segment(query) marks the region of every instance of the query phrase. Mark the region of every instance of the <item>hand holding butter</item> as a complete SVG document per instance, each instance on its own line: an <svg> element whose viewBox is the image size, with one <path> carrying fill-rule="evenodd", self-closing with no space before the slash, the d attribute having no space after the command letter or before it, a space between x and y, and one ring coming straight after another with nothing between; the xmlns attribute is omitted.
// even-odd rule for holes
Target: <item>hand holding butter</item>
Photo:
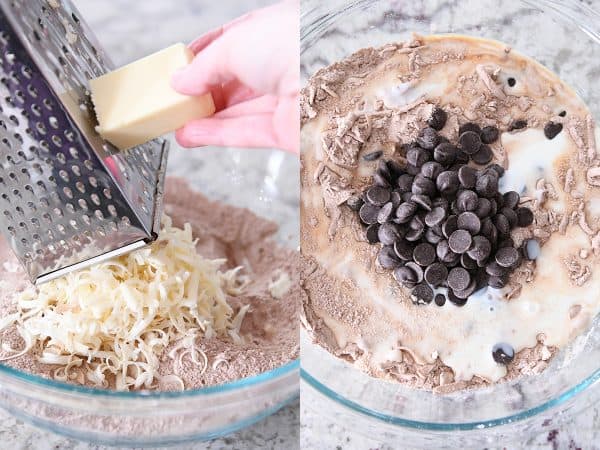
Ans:
<svg viewBox="0 0 600 450"><path fill-rule="evenodd" d="M174 45L90 81L91 93L99 125L98 130L100 135L121 150L125 150L177 129L191 120L209 116L215 113L215 107L211 93L197 96L189 96L178 93L170 85L171 78L177 69L181 69L194 59L194 53L182 43Z"/></svg>

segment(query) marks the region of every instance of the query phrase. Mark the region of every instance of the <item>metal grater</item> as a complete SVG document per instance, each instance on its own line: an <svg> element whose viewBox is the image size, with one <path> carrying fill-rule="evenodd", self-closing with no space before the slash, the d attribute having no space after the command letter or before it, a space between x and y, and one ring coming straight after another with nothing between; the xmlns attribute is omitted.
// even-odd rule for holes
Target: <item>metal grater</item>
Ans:
<svg viewBox="0 0 600 450"><path fill-rule="evenodd" d="M89 98L88 81L114 68L97 44L94 37L69 0L0 0L0 229L34 283L40 283L143 246L155 238L160 225L165 169L168 150L166 142L156 140L121 153L94 132L96 121Z"/></svg>

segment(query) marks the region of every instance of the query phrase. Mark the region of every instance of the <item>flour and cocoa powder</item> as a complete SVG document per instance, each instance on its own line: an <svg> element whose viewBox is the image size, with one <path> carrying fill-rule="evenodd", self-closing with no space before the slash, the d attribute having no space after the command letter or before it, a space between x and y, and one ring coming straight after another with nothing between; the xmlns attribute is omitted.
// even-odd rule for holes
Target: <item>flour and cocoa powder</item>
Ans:
<svg viewBox="0 0 600 450"><path fill-rule="evenodd" d="M185 181L171 177L166 184L165 213L172 218L174 227L182 227L186 222L191 224L194 237L198 239L197 249L204 257L212 259L227 258L226 269L243 266L243 274L248 276L250 283L241 295L228 298L228 302L236 312L244 305L251 305L243 321L240 335L244 337L244 344L235 344L228 337L218 336L201 342L200 348L208 356L208 368L203 372L187 357L178 365L169 355L170 347L164 350L160 358L159 375L177 374L183 381L186 390L220 384L272 370L297 358L299 354L299 340L297 322L297 314L303 294L299 287L299 258L296 251L274 244L273 238L277 225L254 214L248 210L209 200L202 194L192 191ZM0 318L16 311L15 294L29 286L26 275L4 241L0 241L0 301ZM57 366L39 363L36 353L32 351L16 358L3 361L8 366L50 379ZM24 343L16 328L10 327L0 337L2 344L15 349L23 348ZM289 276L284 296L273 295L271 286L284 273ZM166 384L157 386L161 390L171 390L177 387ZM80 384L93 385L81 377L72 381Z"/></svg>

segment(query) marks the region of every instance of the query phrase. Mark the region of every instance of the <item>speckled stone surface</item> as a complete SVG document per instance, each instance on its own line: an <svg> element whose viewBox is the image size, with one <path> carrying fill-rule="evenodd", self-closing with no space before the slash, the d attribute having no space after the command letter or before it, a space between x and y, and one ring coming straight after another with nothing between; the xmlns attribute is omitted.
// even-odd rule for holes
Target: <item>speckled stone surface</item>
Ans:
<svg viewBox="0 0 600 450"><path fill-rule="evenodd" d="M298 165L295 157L265 150L238 151L227 149L208 148L197 150L184 150L171 141L171 151L168 166L169 173L187 178L196 188L211 197L220 199L239 206L248 206L259 214L276 219L282 224L281 239L286 240L293 235L292 245L296 245L298 200ZM75 5L96 34L100 42L115 63L121 65L156 51L178 41L185 42L250 10L270 4L270 0L246 0L242 1L179 0L175 2L160 0L139 1L125 0L74 0ZM299 402L297 401L272 416L248 428L227 437L209 442L177 446L180 450L205 449L286 449L293 450L299 448ZM47 450L53 449L70 450L97 450L106 448L73 440L30 426L0 410L0 449ZM254 186L258 188L237 189L238 186Z"/></svg>
<svg viewBox="0 0 600 450"><path fill-rule="evenodd" d="M590 56L599 50L584 48L582 42L556 32L554 28L543 25L538 12L526 11L525 1L518 11L506 9L506 3L513 4L517 2L491 2L483 0L474 1L458 0L431 0L433 16L430 27L422 32L448 31L444 26L449 23L454 24L458 30L466 29L468 34L486 35L489 26L504 25L499 27L495 37L506 42L516 42L522 44L514 47L525 51L536 45L536 40L554 43L540 52L542 62L578 88L595 114L599 114L598 90L585 91L588 81L600 75L598 60ZM325 32L326 42L314 52L309 51L301 57L301 72L304 79L321 67L348 54L348 49L355 50L369 45L368 39L374 38L376 46L394 40L407 28L418 26L427 13L419 10L420 1L404 3L400 0L394 3L399 7L389 7L385 23L381 20L372 19L365 25L365 20L344 18L342 27L332 27ZM311 395L311 402L305 401L304 389L312 389L301 383L301 448L347 450L361 449L386 450L399 449L406 450L414 448L403 443L401 437L394 442L382 442L378 437L376 425L372 427L368 436L360 434L356 431L359 427L356 423L339 424L328 412L329 408ZM542 450L583 449L600 449L600 404L575 417L571 417L558 429L535 436L524 438L518 445L498 443L498 449L504 448L517 450L534 449ZM316 0L303 0L302 9L304 14L317 6L330 5ZM600 12L600 0L572 0L573 4L580 3L588 5ZM452 11L454 6L463 2L468 4L469 13L462 16ZM329 18L320 13L313 23L313 30L327 23ZM600 21L593 23L595 29L600 30ZM305 21L301 23L303 31L309 28ZM342 38L348 45L339 44ZM374 0L368 4L377 4L378 0ZM519 25L510 26L515 20ZM392 4L395 0L389 0L386 4ZM572 58L575 53L581 57ZM428 448L438 448L433 444Z"/></svg>

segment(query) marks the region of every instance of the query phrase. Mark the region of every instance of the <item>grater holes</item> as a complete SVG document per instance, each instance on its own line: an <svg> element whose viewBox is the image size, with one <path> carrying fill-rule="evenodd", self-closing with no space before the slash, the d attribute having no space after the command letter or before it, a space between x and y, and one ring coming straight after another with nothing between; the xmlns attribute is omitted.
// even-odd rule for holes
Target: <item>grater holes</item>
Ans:
<svg viewBox="0 0 600 450"><path fill-rule="evenodd" d="M62 141L60 137L56 135L53 135L51 138L52 143L57 147L61 148L62 146Z"/></svg>
<svg viewBox="0 0 600 450"><path fill-rule="evenodd" d="M70 180L68 173L66 170L62 170L62 168L59 172L59 175L60 177L63 181L68 183Z"/></svg>
<svg viewBox="0 0 600 450"><path fill-rule="evenodd" d="M80 181L77 181L75 187L76 185L77 190L81 193L85 193L85 188L84 184Z"/></svg>
<svg viewBox="0 0 600 450"><path fill-rule="evenodd" d="M22 216L24 216L24 212L22 208L23 207L18 206L17 205L15 209L16 211L16 212Z"/></svg>
<svg viewBox="0 0 600 450"><path fill-rule="evenodd" d="M61 208L56 207L53 209L53 213L57 216L60 217L64 217L64 214Z"/></svg>
<svg viewBox="0 0 600 450"><path fill-rule="evenodd" d="M25 97L22 91L20 90L16 90L15 93L16 98L19 103L24 103L25 101Z"/></svg>
<svg viewBox="0 0 600 450"><path fill-rule="evenodd" d="M41 110L40 106L34 103L33 103L30 108L34 115L38 117L41 117Z"/></svg>
<svg viewBox="0 0 600 450"><path fill-rule="evenodd" d="M48 118L48 122L52 128L57 129L59 128L59 125L58 120L56 116L51 116Z"/></svg>
<svg viewBox="0 0 600 450"><path fill-rule="evenodd" d="M52 218L48 212L42 214L42 218L47 222L50 223L52 223Z"/></svg>
<svg viewBox="0 0 600 450"><path fill-rule="evenodd" d="M66 162L66 158L64 154L62 153L58 153L57 155L56 153L56 158L58 161L60 163L64 165ZM62 172L63 172L67 173L63 170L62 170L58 173L61 174L61 178L65 178L62 176ZM66 182L68 179L65 179Z"/></svg>
<svg viewBox="0 0 600 450"><path fill-rule="evenodd" d="M76 220L72 219L69 221L69 225L75 230L78 230L79 228L79 226Z"/></svg>
<svg viewBox="0 0 600 450"><path fill-rule="evenodd" d="M57 224L56 228L59 232L59 233L64 235L66 234L66 230L65 226L61 224Z"/></svg>
<svg viewBox="0 0 600 450"><path fill-rule="evenodd" d="M81 177L81 171L78 165L72 165L71 168L72 172L78 177Z"/></svg>
<svg viewBox="0 0 600 450"><path fill-rule="evenodd" d="M67 203L65 206L65 208L68 212L72 214L75 213L75 208L72 203Z"/></svg>
<svg viewBox="0 0 600 450"><path fill-rule="evenodd" d="M32 235L32 239L35 241L41 242L41 238L39 234L35 233Z"/></svg>
<svg viewBox="0 0 600 450"><path fill-rule="evenodd" d="M75 140L75 136L72 130L65 130L63 134L67 141L72 142ZM77 151L75 149L75 155L72 154L73 157L78 159Z"/></svg>
<svg viewBox="0 0 600 450"><path fill-rule="evenodd" d="M104 190L103 188L103 195L108 199L112 199L112 194L110 189L109 188L105 188Z"/></svg>
<svg viewBox="0 0 600 450"><path fill-rule="evenodd" d="M3 213L6 218L11 221L13 220L12 214L8 210L4 210Z"/></svg>
<svg viewBox="0 0 600 450"><path fill-rule="evenodd" d="M31 178L31 176L28 170L29 169L23 168L21 171L21 172L25 178L30 180Z"/></svg>
<svg viewBox="0 0 600 450"><path fill-rule="evenodd" d="M94 166L91 160L88 159L84 161L84 165L89 171L93 171L94 170Z"/></svg>
<svg viewBox="0 0 600 450"><path fill-rule="evenodd" d="M26 223L24 222L19 222L18 227L24 229L22 230L28 231L28 228Z"/></svg>
<svg viewBox="0 0 600 450"><path fill-rule="evenodd" d="M32 163L32 168L37 172L40 174L44 173L43 172L43 170L40 164L38 163L34 163L33 165Z"/></svg>
<svg viewBox="0 0 600 450"><path fill-rule="evenodd" d="M81 216L83 223L89 226L91 223L91 217L86 214L85 214Z"/></svg>
<svg viewBox="0 0 600 450"><path fill-rule="evenodd" d="M118 231L118 227L116 223L112 222L111 222L107 225L110 227L111 231L115 232Z"/></svg>
<svg viewBox="0 0 600 450"><path fill-rule="evenodd" d="M53 110L53 106L51 101L47 98L44 98L42 102L45 108L51 111Z"/></svg>
<svg viewBox="0 0 600 450"><path fill-rule="evenodd" d="M32 211L36 211L37 209L35 205L32 201L28 201L26 205L27 205L28 208Z"/></svg>
<svg viewBox="0 0 600 450"><path fill-rule="evenodd" d="M41 248L37 248L35 251L36 255L41 256L43 255L43 250Z"/></svg>
<svg viewBox="0 0 600 450"><path fill-rule="evenodd" d="M36 218L32 218L30 221L35 228L40 228L40 224L38 219Z"/></svg>
<svg viewBox="0 0 600 450"><path fill-rule="evenodd" d="M47 153L51 152L50 151L50 148L48 142L44 140L40 140L39 143L40 146L42 150L43 151Z"/></svg>
<svg viewBox="0 0 600 450"><path fill-rule="evenodd" d="M117 217L117 211L114 205L110 204L107 208L110 215L114 217Z"/></svg>
<svg viewBox="0 0 600 450"><path fill-rule="evenodd" d="M63 190L63 192L67 198L72 199L73 199L73 195L72 190L68 187L64 187Z"/></svg>
<svg viewBox="0 0 600 450"><path fill-rule="evenodd" d="M37 131L42 134L44 135L48 132L44 123L40 121L38 121L35 126Z"/></svg>
<svg viewBox="0 0 600 450"><path fill-rule="evenodd" d="M37 98L39 94L38 90L31 84L30 83L27 87L27 91L32 98Z"/></svg>
<svg viewBox="0 0 600 450"><path fill-rule="evenodd" d="M11 115L10 114L9 119L15 126L19 126L20 125L18 120L16 116L15 115Z"/></svg>
<svg viewBox="0 0 600 450"><path fill-rule="evenodd" d="M30 252L28 252L24 253L24 256L23 256L26 261L30 261L32 260L32 256Z"/></svg>
<svg viewBox="0 0 600 450"><path fill-rule="evenodd" d="M10 235L14 236L16 235L16 231L14 227L12 226L8 226L7 229Z"/></svg>
<svg viewBox="0 0 600 450"><path fill-rule="evenodd" d="M21 68L21 74L27 79L31 79L32 77L32 73L31 69L27 66L23 65Z"/></svg>
<svg viewBox="0 0 600 450"><path fill-rule="evenodd" d="M49 207L49 203L48 199L44 198L42 198L41 197L40 202L45 208L48 208Z"/></svg>
<svg viewBox="0 0 600 450"><path fill-rule="evenodd" d="M72 12L71 15L72 18L75 23L75 24L79 25L80 24L80 20L79 19L75 14L76 13Z"/></svg>
<svg viewBox="0 0 600 450"><path fill-rule="evenodd" d="M6 123L5 123L3 119L2 121L0 118L0 127L4 128L4 130L8 130Z"/></svg>
<svg viewBox="0 0 600 450"><path fill-rule="evenodd" d="M99 196L95 193L92 193L90 197L92 201L96 206L100 206L100 200Z"/></svg>
<svg viewBox="0 0 600 450"><path fill-rule="evenodd" d="M5 137L0 141L10 150L11 148L12 150L12 146L9 140ZM8 161L8 158L7 159Z"/></svg>
<svg viewBox="0 0 600 450"><path fill-rule="evenodd" d="M85 199L79 199L78 202L78 204L82 209L87 211L88 209L88 205Z"/></svg>
<svg viewBox="0 0 600 450"><path fill-rule="evenodd" d="M7 202L10 203L10 199L8 195L5 193L4 192L1 196L2 199Z"/></svg>
<svg viewBox="0 0 600 450"><path fill-rule="evenodd" d="M16 132L13 136L15 140L16 140L21 144L25 143L24 142L23 138L22 138L21 134L17 133ZM22 153L21 151L20 153Z"/></svg>
<svg viewBox="0 0 600 450"><path fill-rule="evenodd" d="M78 150L74 147L70 147L69 150L69 151L71 155L74 159L79 159L79 154ZM70 137L72 138L67 137L66 134L68 132L65 132L65 137L66 135L67 139L71 141L73 138L73 136ZM72 132L70 132L71 134L72 136Z"/></svg>
<svg viewBox="0 0 600 450"><path fill-rule="evenodd" d="M94 214L98 220L104 220L104 215L101 210L96 210L95 209Z"/></svg>
<svg viewBox="0 0 600 450"><path fill-rule="evenodd" d="M9 105L13 107L17 107L16 106L13 100L10 96L6 96L8 97L5 97L5 102Z"/></svg>
<svg viewBox="0 0 600 450"><path fill-rule="evenodd" d="M54 176L52 175L48 177L48 180L52 185L56 186L56 180Z"/></svg>
<svg viewBox="0 0 600 450"><path fill-rule="evenodd" d="M96 231L98 235L102 237L106 237L106 232L104 227L100 225L100 226L97 227Z"/></svg>
<svg viewBox="0 0 600 450"><path fill-rule="evenodd" d="M98 184L97 180L94 176L90 176L88 179L88 180L90 184L93 188L97 188L98 186Z"/></svg>

